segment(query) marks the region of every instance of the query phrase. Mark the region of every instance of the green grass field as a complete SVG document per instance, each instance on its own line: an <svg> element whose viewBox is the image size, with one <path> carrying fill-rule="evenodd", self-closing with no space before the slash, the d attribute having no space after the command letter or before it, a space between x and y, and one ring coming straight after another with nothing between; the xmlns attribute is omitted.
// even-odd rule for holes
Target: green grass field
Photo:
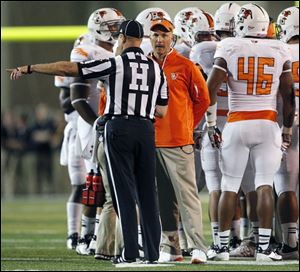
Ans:
<svg viewBox="0 0 300 272"><path fill-rule="evenodd" d="M72 271L136 271L245 271L299 271L299 263L295 262L272 263L272 265L259 265L252 260L246 261L231 261L230 263L218 262L210 262L204 265L192 265L188 264L188 257L185 263L160 267L131 267L119 268L106 261L97 261L91 256L79 256L73 251L66 250L66 212L65 203L68 196L52 196L50 197L19 198L15 200L9 200L1 201L1 271L24 270ZM204 234L208 244L211 241L210 234L210 228L207 213L207 195L202 197L202 206L204 213Z"/></svg>

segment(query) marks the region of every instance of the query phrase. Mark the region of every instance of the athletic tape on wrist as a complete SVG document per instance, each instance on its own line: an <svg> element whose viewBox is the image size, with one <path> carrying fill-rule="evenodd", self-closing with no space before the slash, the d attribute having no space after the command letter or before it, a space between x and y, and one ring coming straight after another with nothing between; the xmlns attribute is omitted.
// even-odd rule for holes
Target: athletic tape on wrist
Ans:
<svg viewBox="0 0 300 272"><path fill-rule="evenodd" d="M208 109L206 113L205 112L205 116L206 122L208 127L211 127L216 125L217 115L217 103L216 103L213 105L208 107Z"/></svg>

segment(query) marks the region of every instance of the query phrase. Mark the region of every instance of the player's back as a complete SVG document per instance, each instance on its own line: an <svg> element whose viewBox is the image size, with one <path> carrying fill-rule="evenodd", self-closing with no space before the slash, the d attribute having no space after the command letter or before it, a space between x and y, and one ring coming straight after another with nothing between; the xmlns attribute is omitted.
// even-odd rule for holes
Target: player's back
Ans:
<svg viewBox="0 0 300 272"><path fill-rule="evenodd" d="M204 41L197 44L192 47L190 54L190 60L194 62L196 65L200 65L201 68L208 77L212 70L214 62L214 57L217 47L218 41ZM224 81L221 85L217 93L217 100L218 108L217 115L220 116L226 117L228 112L228 91L227 82ZM225 122L225 118L218 118L218 127L223 128Z"/></svg>
<svg viewBox="0 0 300 272"><path fill-rule="evenodd" d="M276 40L248 38L227 38L219 43L216 51L215 58L220 57L226 60L228 73L229 95L229 108L230 112L245 111L272 111L276 112L276 97L279 85L279 79L283 71L283 64L290 59L286 46L281 42Z"/></svg>
<svg viewBox="0 0 300 272"><path fill-rule="evenodd" d="M214 58L215 50L216 52L217 42L215 41L204 41L202 42L197 44L192 47L190 54L190 59L195 63L200 65L206 75L209 75L213 67Z"/></svg>

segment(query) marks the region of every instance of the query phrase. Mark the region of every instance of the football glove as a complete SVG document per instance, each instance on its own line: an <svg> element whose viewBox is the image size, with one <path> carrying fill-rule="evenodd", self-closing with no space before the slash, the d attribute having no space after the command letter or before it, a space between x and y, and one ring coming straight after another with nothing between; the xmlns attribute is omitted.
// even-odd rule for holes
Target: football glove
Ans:
<svg viewBox="0 0 300 272"><path fill-rule="evenodd" d="M222 143L222 134L220 130L219 130L217 126L210 126L212 127L208 127L208 134L210 141L212 145L212 147L220 148Z"/></svg>

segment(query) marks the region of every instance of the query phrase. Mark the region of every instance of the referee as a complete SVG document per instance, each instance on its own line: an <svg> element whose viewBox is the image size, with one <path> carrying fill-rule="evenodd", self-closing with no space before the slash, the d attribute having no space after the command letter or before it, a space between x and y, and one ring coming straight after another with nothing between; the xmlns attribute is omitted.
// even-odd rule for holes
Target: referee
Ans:
<svg viewBox="0 0 300 272"><path fill-rule="evenodd" d="M124 249L121 257L116 259L115 263L133 262L139 257L136 203L138 203L142 228L144 252L146 262L152 263L157 261L159 256L159 247L161 236L161 229L155 179L155 152L154 129L153 123L155 116L160 118L164 117L167 111L168 97L167 83L163 72L157 63L145 56L140 48L143 36L143 28L137 21L127 20L120 25L118 41L119 47L123 50L121 55L114 58L86 62L78 64L64 61L54 63L29 65L7 70L11 73L11 79L17 79L22 75L34 72L53 75L80 76L84 79L98 78L104 82L107 95L107 101L104 114L108 120L105 126L104 141L105 151L108 167L108 176L115 208L120 219L124 240Z"/></svg>

